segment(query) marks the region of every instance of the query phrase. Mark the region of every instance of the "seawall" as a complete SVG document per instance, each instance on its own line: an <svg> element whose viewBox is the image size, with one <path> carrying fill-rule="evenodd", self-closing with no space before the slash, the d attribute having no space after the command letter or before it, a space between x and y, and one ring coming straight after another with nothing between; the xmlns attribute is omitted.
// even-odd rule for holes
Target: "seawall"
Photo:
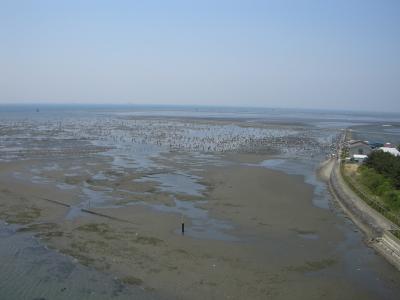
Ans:
<svg viewBox="0 0 400 300"><path fill-rule="evenodd" d="M329 188L334 198L342 209L359 228L363 231L367 238L367 244L372 247L400 271L400 240L391 233L392 230L399 230L399 227L386 218L367 204L349 187L342 177L340 170L340 161L337 159L331 159L323 164L320 170L323 179L327 180Z"/></svg>

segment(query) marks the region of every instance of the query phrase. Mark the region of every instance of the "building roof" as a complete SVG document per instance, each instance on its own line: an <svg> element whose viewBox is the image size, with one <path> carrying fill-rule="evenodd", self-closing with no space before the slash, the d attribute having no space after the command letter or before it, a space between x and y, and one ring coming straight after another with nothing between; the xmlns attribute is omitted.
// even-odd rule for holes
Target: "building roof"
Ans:
<svg viewBox="0 0 400 300"><path fill-rule="evenodd" d="M362 145L369 147L371 146L367 143L367 142L359 140L352 140L348 142L349 147L356 147Z"/></svg>
<svg viewBox="0 0 400 300"><path fill-rule="evenodd" d="M400 156L400 152L395 148L389 147L380 147L379 150L381 150L385 152L390 153L395 156Z"/></svg>
<svg viewBox="0 0 400 300"><path fill-rule="evenodd" d="M385 146L384 145L384 144L379 142L373 142L368 144L371 145L369 146L376 148Z"/></svg>
<svg viewBox="0 0 400 300"><path fill-rule="evenodd" d="M369 156L366 155L358 154L354 154L353 157L355 159L365 159Z"/></svg>

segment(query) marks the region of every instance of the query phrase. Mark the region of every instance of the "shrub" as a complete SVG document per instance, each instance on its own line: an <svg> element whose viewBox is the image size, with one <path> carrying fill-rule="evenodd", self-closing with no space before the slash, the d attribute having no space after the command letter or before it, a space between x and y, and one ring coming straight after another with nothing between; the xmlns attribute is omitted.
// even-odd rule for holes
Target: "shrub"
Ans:
<svg viewBox="0 0 400 300"><path fill-rule="evenodd" d="M397 157L389 153L381 151L373 151L364 162L364 165L375 170L378 173L382 175L388 179L393 184L394 188L399 189L400 187L400 157Z"/></svg>
<svg viewBox="0 0 400 300"><path fill-rule="evenodd" d="M360 173L359 180L361 184L368 188L369 191L375 195L380 196L384 203L387 208L393 211L400 211L400 191L395 188L391 180L380 174L372 168L367 167L364 165L359 168Z"/></svg>
<svg viewBox="0 0 400 300"><path fill-rule="evenodd" d="M400 191L396 190L392 190L384 193L383 199L384 199L386 205L392 210L396 210L396 211L400 209Z"/></svg>
<svg viewBox="0 0 400 300"><path fill-rule="evenodd" d="M375 194L380 195L384 194L383 193L392 189L392 186L389 180L387 179L382 175L377 173L377 172L370 168L366 167L362 167L361 169L360 167L361 175L360 180L362 184L366 186L369 190Z"/></svg>

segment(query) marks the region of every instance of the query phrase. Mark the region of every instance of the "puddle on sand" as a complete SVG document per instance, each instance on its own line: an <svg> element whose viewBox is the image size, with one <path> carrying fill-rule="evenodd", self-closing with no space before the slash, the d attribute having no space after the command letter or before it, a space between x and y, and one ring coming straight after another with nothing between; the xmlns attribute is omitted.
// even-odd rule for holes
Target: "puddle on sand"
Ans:
<svg viewBox="0 0 400 300"><path fill-rule="evenodd" d="M143 202L133 203L136 204L140 204L151 208L157 211L178 214L191 221L191 226L185 226L185 235L201 239L210 239L228 241L239 241L236 237L225 232L233 229L233 226L228 223L221 220L214 219L210 217L207 210L195 206L197 205L206 203L208 201L185 201L179 200L174 197L175 206L168 206L161 204L151 204ZM201 194L205 191L206 187L196 182L201 178L197 176L187 174L183 172L176 172L172 173L164 173L148 175L136 180L138 182L144 182L153 181L159 183L159 189L164 192L194 196L204 196ZM178 228L174 233L181 234L181 228Z"/></svg>
<svg viewBox="0 0 400 300"><path fill-rule="evenodd" d="M207 187L196 182L200 179L200 177L183 173L181 172L177 172L175 173L164 173L148 175L141 178L134 180L137 182L146 182L153 181L159 183L159 189L164 192L166 192L196 196L202 196L202 192L204 192Z"/></svg>
<svg viewBox="0 0 400 300"><path fill-rule="evenodd" d="M88 209L96 207L103 207L107 206L107 207L111 205L112 201L118 201L120 198L111 197L105 193L113 191L111 188L103 188L103 190L99 191L92 190L86 182L81 190L82 190L81 201L79 204L71 206L65 218L68 220L72 220L80 216L86 214L81 209Z"/></svg>
<svg viewBox="0 0 400 300"><path fill-rule="evenodd" d="M144 202L138 202L130 204L132 205L144 205L156 211L167 213L174 213L180 215L182 215L184 219L189 219L191 222L191 226L185 226L185 235L200 239L210 239L234 242L240 240L238 238L225 232L233 229L233 226L227 222L220 220L214 219L209 216L208 211L201 208L196 207L196 204L203 204L208 201L183 201L175 198L175 206L168 206L161 204L151 204ZM174 232L177 234L181 234L181 229L180 227ZM180 216L176 218L180 223Z"/></svg>
<svg viewBox="0 0 400 300"><path fill-rule="evenodd" d="M159 157L161 153L166 150L156 145L148 144L122 143L116 143L113 149L101 153L101 155L111 157L112 159L111 165L113 170L119 171L128 168L133 168L137 170L148 170L161 167L153 161L153 159ZM97 143L94 145L101 145L101 143Z"/></svg>
<svg viewBox="0 0 400 300"><path fill-rule="evenodd" d="M317 240L319 239L319 235L314 233L299 233L298 236L304 239L311 240Z"/></svg>
<svg viewBox="0 0 400 300"><path fill-rule="evenodd" d="M0 299L15 300L49 299L56 300L85 299L89 300L116 299L163 299L158 295L156 296L153 292L145 291L141 288L124 285L113 277L83 266L75 262L69 257L48 249L29 233L16 232L17 227L0 223Z"/></svg>
<svg viewBox="0 0 400 300"><path fill-rule="evenodd" d="M71 190L76 188L76 186L65 183L58 183L57 182L56 187L62 190Z"/></svg>
<svg viewBox="0 0 400 300"><path fill-rule="evenodd" d="M257 165L252 163L251 166L258 166L265 167L269 169L280 171L290 175L299 175L304 176L306 182L314 187L314 196L312 200L314 205L317 207L325 209L329 209L329 198L325 196L329 193L325 184L325 183L317 179L315 165L316 167L316 160L302 160L284 159L279 158L275 159L269 159L264 161Z"/></svg>
<svg viewBox="0 0 400 300"><path fill-rule="evenodd" d="M103 180L116 181L114 180L116 179L111 176L106 176L103 171L97 173L91 178L94 180Z"/></svg>

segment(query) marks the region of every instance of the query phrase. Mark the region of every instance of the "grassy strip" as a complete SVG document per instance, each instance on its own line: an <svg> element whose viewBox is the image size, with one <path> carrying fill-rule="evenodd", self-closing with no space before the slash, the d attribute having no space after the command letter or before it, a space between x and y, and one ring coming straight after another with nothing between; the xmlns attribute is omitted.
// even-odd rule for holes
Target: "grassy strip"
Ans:
<svg viewBox="0 0 400 300"><path fill-rule="evenodd" d="M369 192L363 191L363 188L351 178L345 174L344 169L344 165L342 162L340 169L342 177L348 186L365 202L370 206L380 213L385 217L400 227L400 218L398 214L396 214L382 204L382 201L376 200L380 198L374 195Z"/></svg>
<svg viewBox="0 0 400 300"><path fill-rule="evenodd" d="M396 237L400 240L400 230L391 230L390 232Z"/></svg>

